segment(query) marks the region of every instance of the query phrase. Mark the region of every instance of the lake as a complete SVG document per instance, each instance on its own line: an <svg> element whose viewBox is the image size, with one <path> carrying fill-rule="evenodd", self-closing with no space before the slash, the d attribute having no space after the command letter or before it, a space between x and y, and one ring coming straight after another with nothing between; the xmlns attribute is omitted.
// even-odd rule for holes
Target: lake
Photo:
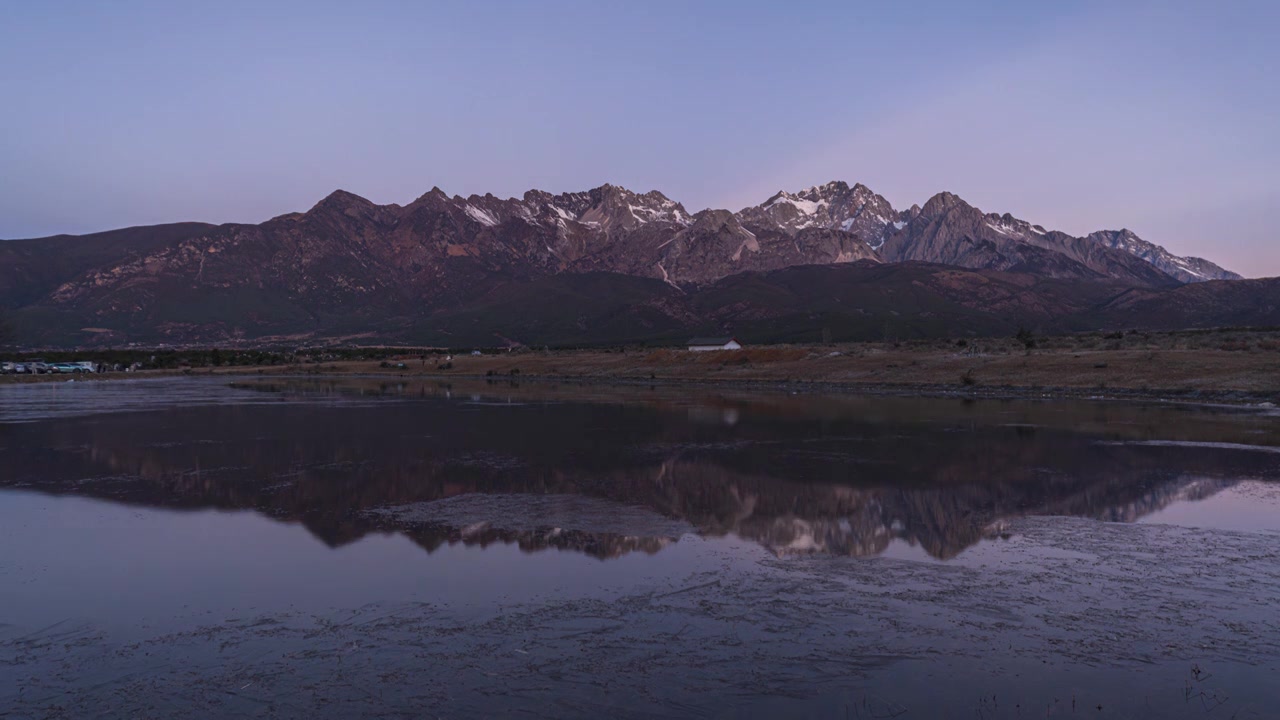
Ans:
<svg viewBox="0 0 1280 720"><path fill-rule="evenodd" d="M1123 718L1280 717L1280 416L1273 408L1044 400L981 400L751 391L709 386L618 386L374 378L262 378L249 376L0 386L0 717L554 717Z"/></svg>

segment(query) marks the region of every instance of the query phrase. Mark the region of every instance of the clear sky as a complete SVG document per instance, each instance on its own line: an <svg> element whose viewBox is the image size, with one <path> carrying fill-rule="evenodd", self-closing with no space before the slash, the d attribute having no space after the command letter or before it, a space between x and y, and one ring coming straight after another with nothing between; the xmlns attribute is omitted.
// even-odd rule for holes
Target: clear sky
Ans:
<svg viewBox="0 0 1280 720"><path fill-rule="evenodd" d="M378 202L408 202L436 185L452 194L579 190L610 182L639 190L658 189L694 210L757 204L779 189L799 189L834 179L865 183L902 208L949 189L978 206L1074 233L1124 226L1179 253L1202 255L1249 276L1280 276L1276 225L1280 199L1280 2L1038 2L704 1L337 2L279 0L199 2L81 2L0 0L0 238L16 238L182 220L257 222L309 206L339 186Z"/></svg>

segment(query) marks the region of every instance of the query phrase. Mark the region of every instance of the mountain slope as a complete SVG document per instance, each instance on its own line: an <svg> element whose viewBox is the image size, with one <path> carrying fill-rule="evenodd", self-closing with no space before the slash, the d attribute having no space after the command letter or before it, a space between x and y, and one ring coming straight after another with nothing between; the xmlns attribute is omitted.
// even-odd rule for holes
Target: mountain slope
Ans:
<svg viewBox="0 0 1280 720"><path fill-rule="evenodd" d="M1238 280L1242 278L1239 274L1226 270L1206 259L1195 257L1180 257L1174 255L1162 247L1146 241L1127 229L1116 231L1100 231L1089 234L1085 239L1113 249L1124 251L1149 263L1163 272L1184 283L1190 283L1214 280Z"/></svg>
<svg viewBox="0 0 1280 720"><path fill-rule="evenodd" d="M1097 309L1094 315L1099 321L1116 328L1133 327L1164 329L1227 327L1280 327L1280 278L1230 281L1220 280L1190 284L1162 292L1139 289L1130 290Z"/></svg>
<svg viewBox="0 0 1280 720"><path fill-rule="evenodd" d="M1089 281L1041 277L1030 273L981 270L914 262L890 264L864 262L799 266L770 271L739 273L685 292L658 281L608 273L565 274L500 285L470 306L438 311L422 318L404 338L409 342L449 346L522 344L581 345L647 342L678 344L697 334L733 334L748 343L818 342L827 337L843 341L905 340L938 337L1011 336L1023 327L1042 334L1094 330L1163 329L1234 326L1280 327L1280 279L1231 282L1222 281L1153 289L1133 288L1113 280Z"/></svg>
<svg viewBox="0 0 1280 720"><path fill-rule="evenodd" d="M202 223L177 223L173 224L127 228L80 236L62 235L36 239L0 241L0 304L15 307L38 301L59 286L92 269L130 257L154 251L207 231L215 226Z"/></svg>

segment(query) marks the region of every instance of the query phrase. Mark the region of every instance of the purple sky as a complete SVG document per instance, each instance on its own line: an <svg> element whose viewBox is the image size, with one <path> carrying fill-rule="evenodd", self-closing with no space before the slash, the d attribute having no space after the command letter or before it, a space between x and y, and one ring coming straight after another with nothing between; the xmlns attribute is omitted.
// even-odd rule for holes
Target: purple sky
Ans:
<svg viewBox="0 0 1280 720"><path fill-rule="evenodd" d="M28 237L181 220L257 222L309 206L338 186L380 202L407 202L437 185L450 193L516 195L533 186L559 193L611 182L638 190L659 189L693 209L757 204L778 189L798 189L834 179L865 183L902 208L949 189L980 207L1074 233L1125 226L1177 253L1202 255L1248 276L1280 276L1272 218L1280 209L1280 47L1280 4L1269 2L952 3L743 2L368 2L51 2L0 2L0 238Z"/></svg>

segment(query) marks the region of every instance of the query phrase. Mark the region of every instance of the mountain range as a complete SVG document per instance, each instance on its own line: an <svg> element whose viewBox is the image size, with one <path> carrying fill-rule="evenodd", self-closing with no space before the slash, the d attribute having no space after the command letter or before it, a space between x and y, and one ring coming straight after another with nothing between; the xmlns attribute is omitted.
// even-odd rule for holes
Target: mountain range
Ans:
<svg viewBox="0 0 1280 720"><path fill-rule="evenodd" d="M1124 229L1074 237L1011 216L983 212L946 191L901 212L864 185L832 182L795 193L783 192L737 212L711 209L693 213L656 190L642 194L612 185L556 195L533 189L520 198L450 196L436 187L407 205L378 205L346 191L335 191L306 212L285 214L257 225L182 223L0 243L0 306L12 309L20 343L32 346L305 342L395 342L449 345L544 344L674 340L692 331L740 332L761 341L806 338L820 330L844 340L882 336L888 324L901 336L997 333L1023 324L1047 330L1094 329L1122 322L1129 326L1201 326L1207 324L1280 324L1273 281L1248 281L1206 260L1176 256Z"/></svg>

